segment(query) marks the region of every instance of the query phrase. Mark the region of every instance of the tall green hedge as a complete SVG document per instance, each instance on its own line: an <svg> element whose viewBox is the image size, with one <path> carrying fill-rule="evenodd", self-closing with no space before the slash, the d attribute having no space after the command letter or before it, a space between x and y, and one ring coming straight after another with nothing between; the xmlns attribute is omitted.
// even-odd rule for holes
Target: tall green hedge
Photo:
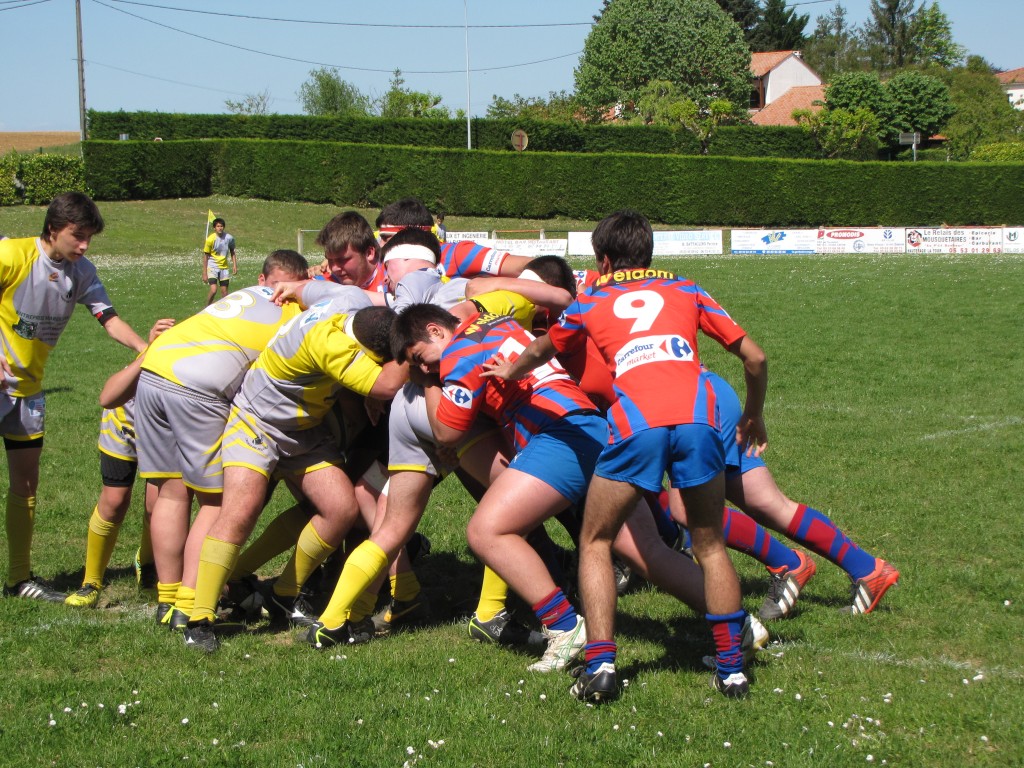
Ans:
<svg viewBox="0 0 1024 768"><path fill-rule="evenodd" d="M34 205L46 205L58 194L68 191L91 192L85 181L84 159L74 156L49 154L39 155L23 155L13 152L0 159L0 205L10 205L22 203Z"/></svg>
<svg viewBox="0 0 1024 768"><path fill-rule="evenodd" d="M1024 162L1024 141L985 144L977 147L971 152L971 160L981 162L1012 163L1019 163Z"/></svg>
<svg viewBox="0 0 1024 768"><path fill-rule="evenodd" d="M451 214L543 218L558 215L595 220L618 208L632 207L661 222L748 227L766 226L996 224L1024 222L1024 198L1004 192L1024 186L1024 164L928 163L896 163L670 156L646 154L507 153L477 150L433 149L327 142L212 140L207 141L121 142L85 142L86 179L99 199L155 198L220 194L350 205L380 206L406 195L415 195Z"/></svg>
<svg viewBox="0 0 1024 768"><path fill-rule="evenodd" d="M17 186L17 181L21 165L21 156L13 149L11 152L0 157L0 205L5 206L12 205L20 202Z"/></svg>
<svg viewBox="0 0 1024 768"><path fill-rule="evenodd" d="M144 112L89 112L89 136L95 140L115 140L127 133L130 140L221 138L248 138L321 141L461 149L467 142L465 121L453 120L312 117L297 115L203 115ZM470 132L473 148L512 152L511 135L516 128L525 130L529 137L528 154L537 151L581 152L636 152L648 154L699 155L699 144L689 131L659 126L609 124L597 125L529 120L495 119L473 119ZM808 133L799 128L746 126L723 126L709 145L712 155L817 158L819 151Z"/></svg>

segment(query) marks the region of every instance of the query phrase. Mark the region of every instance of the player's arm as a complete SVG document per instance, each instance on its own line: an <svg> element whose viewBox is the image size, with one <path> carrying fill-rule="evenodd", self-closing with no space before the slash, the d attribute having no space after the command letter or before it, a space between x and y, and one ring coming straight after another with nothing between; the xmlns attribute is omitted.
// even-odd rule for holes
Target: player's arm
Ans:
<svg viewBox="0 0 1024 768"><path fill-rule="evenodd" d="M370 390L368 396L375 399L391 401L409 379L408 363L399 364L391 361L382 365L381 373L377 378Z"/></svg>
<svg viewBox="0 0 1024 768"><path fill-rule="evenodd" d="M552 359L555 355L557 350L547 334L534 339L519 356L515 361L511 362L499 354L495 356L493 360L483 364L484 372L480 375L487 378L492 376L508 380L520 379L536 368Z"/></svg>
<svg viewBox="0 0 1024 768"><path fill-rule="evenodd" d="M447 446L454 446L468 433L464 430L460 430L449 426L438 419L437 412L443 396L441 386L428 386L423 390L426 402L426 410L431 427L436 440L439 444Z"/></svg>
<svg viewBox="0 0 1024 768"><path fill-rule="evenodd" d="M768 439L763 416L763 410L766 397L768 374L766 355L761 347L748 336L744 336L727 347L728 351L737 356L743 362L746 387L746 398L742 415L737 425L736 443L745 447L747 455L759 456L766 447Z"/></svg>
<svg viewBox="0 0 1024 768"><path fill-rule="evenodd" d="M238 274L238 267L235 249L233 243L230 249L230 254L232 262L233 268L233 274L236 275Z"/></svg>
<svg viewBox="0 0 1024 768"><path fill-rule="evenodd" d="M137 384L145 354L143 351L130 365L109 377L101 391L99 398L100 405L104 408L115 408L123 405L135 395ZM162 333L174 325L175 321L169 317L157 321L151 329L149 335L150 344Z"/></svg>
<svg viewBox="0 0 1024 768"><path fill-rule="evenodd" d="M499 270L499 276L518 277L529 265L533 257L522 256L507 254L501 264Z"/></svg>
<svg viewBox="0 0 1024 768"><path fill-rule="evenodd" d="M471 278L466 287L466 298L470 299L478 295L499 290L505 290L521 295L534 304L544 308L555 315L559 314L572 303L573 298L567 290L538 281L508 277L481 277Z"/></svg>
<svg viewBox="0 0 1024 768"><path fill-rule="evenodd" d="M110 337L119 343L138 352L144 351L148 345L128 324L115 314L112 314L100 319L101 324Z"/></svg>

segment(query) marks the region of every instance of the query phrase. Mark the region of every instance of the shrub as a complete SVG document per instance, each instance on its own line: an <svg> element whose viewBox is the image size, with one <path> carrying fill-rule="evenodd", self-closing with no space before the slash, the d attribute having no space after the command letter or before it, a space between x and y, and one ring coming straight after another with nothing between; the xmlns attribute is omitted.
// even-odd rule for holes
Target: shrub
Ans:
<svg viewBox="0 0 1024 768"><path fill-rule="evenodd" d="M7 155L0 157L0 205L7 206L16 204L21 202L17 184L21 163L21 158L17 151L13 150Z"/></svg>
<svg viewBox="0 0 1024 768"><path fill-rule="evenodd" d="M82 158L70 156L45 154L25 157L22 163L21 176L25 189L25 203L32 205L46 205L59 194L69 191L89 192L85 179L84 164Z"/></svg>
<svg viewBox="0 0 1024 768"><path fill-rule="evenodd" d="M1002 163L1024 163L1024 142L1004 142L981 145L973 150L970 159L974 161Z"/></svg>

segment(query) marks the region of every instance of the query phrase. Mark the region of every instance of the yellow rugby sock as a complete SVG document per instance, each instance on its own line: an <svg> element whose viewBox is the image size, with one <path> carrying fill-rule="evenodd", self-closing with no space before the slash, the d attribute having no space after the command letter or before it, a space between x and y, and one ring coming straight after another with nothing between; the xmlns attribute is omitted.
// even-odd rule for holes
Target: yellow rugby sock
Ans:
<svg viewBox="0 0 1024 768"><path fill-rule="evenodd" d="M337 628L352 616L360 619L370 614L375 606L376 596L371 595L369 609L365 608L366 599L364 595L367 588L388 565L387 554L374 542L367 540L362 543L349 555L329 603L319 619L327 628ZM357 606L362 615L356 616Z"/></svg>
<svg viewBox="0 0 1024 768"><path fill-rule="evenodd" d="M33 535L36 497L23 497L8 492L6 503L6 533L8 541L9 560L7 586L13 586L31 577L31 546Z"/></svg>
<svg viewBox="0 0 1024 768"><path fill-rule="evenodd" d="M174 607L191 617L194 607L196 593L194 588L179 585L174 602Z"/></svg>
<svg viewBox="0 0 1024 768"><path fill-rule="evenodd" d="M294 553L275 583L273 588L275 593L281 596L294 597L298 595L301 587L317 567L318 568L336 548L326 543L319 535L310 521L299 536Z"/></svg>
<svg viewBox="0 0 1024 768"><path fill-rule="evenodd" d="M216 608L224 587L238 558L241 547L237 545L208 536L204 540L199 559L196 586L194 593L194 606L189 613L191 622L206 619L213 621L216 617Z"/></svg>
<svg viewBox="0 0 1024 768"><path fill-rule="evenodd" d="M96 506L89 521L83 586L90 584L98 588L102 588L105 572L116 544L120 527L120 523L106 521L100 515Z"/></svg>
<svg viewBox="0 0 1024 768"><path fill-rule="evenodd" d="M252 573L278 555L288 550L299 537L309 520L309 515L298 505L294 505L280 514L267 526L259 537L248 546L238 559L230 578L238 578Z"/></svg>
<svg viewBox="0 0 1024 768"><path fill-rule="evenodd" d="M359 622L366 618L372 614L376 606L378 595L376 591L367 589L360 594L353 603L349 612L348 620L352 622Z"/></svg>
<svg viewBox="0 0 1024 768"><path fill-rule="evenodd" d="M157 598L158 602L172 605L175 603L177 592L181 586L181 582L169 583L157 582Z"/></svg>
<svg viewBox="0 0 1024 768"><path fill-rule="evenodd" d="M418 596L421 590L421 586L414 572L410 570L402 572L390 577L391 589L392 598L397 601L406 602L413 600Z"/></svg>
<svg viewBox="0 0 1024 768"><path fill-rule="evenodd" d="M490 568L485 567L481 588L480 598L475 612L478 620L484 622L488 621L505 608L508 589L508 584Z"/></svg>

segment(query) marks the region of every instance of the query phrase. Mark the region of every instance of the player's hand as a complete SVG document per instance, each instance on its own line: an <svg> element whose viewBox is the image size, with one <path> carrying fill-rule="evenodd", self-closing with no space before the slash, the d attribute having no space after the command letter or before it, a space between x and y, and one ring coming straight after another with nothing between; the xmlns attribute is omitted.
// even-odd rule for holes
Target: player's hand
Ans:
<svg viewBox="0 0 1024 768"><path fill-rule="evenodd" d="M314 279L320 276L328 275L329 271L329 264L326 259L319 264L310 266L307 272L309 279Z"/></svg>
<svg viewBox="0 0 1024 768"><path fill-rule="evenodd" d="M13 386L17 383L17 379L13 375L13 373L7 361L4 357L0 356L0 391L6 391L9 387Z"/></svg>
<svg viewBox="0 0 1024 768"><path fill-rule="evenodd" d="M496 377L504 380L517 379L522 378L522 374L514 376L512 374L512 369L514 362L505 358L501 353L497 353L491 360L484 362L482 366L484 370L480 375L484 378L489 377Z"/></svg>
<svg viewBox="0 0 1024 768"><path fill-rule="evenodd" d="M375 398L366 397L364 403L364 407L371 425L376 426L385 414L386 410L386 403Z"/></svg>
<svg viewBox="0 0 1024 768"><path fill-rule="evenodd" d="M748 457L760 457L761 453L766 449L768 442L766 427L762 416L752 417L748 416L744 413L741 417L736 430L736 441Z"/></svg>
<svg viewBox="0 0 1024 768"><path fill-rule="evenodd" d="M156 338L175 324L175 320L172 318L164 318L157 321L150 330L149 335L149 343L152 343Z"/></svg>
<svg viewBox="0 0 1024 768"><path fill-rule="evenodd" d="M305 281L281 281L275 287L271 299L276 305L280 306L289 301L300 303L301 293L301 288L305 283Z"/></svg>

